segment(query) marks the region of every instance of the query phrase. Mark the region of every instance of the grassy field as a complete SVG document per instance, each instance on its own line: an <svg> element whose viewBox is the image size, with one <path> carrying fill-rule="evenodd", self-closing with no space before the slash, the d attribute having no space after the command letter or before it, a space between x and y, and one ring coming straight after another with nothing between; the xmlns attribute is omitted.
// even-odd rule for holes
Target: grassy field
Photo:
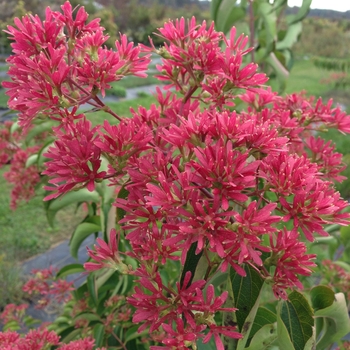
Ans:
<svg viewBox="0 0 350 350"><path fill-rule="evenodd" d="M0 234L0 247L6 247L5 251L8 258L15 258L19 260L23 260L46 250L52 245L69 237L72 229L76 226L79 215L82 219L82 212L78 211L77 219L73 219L71 212L75 208L59 211L55 227L51 228L46 219L42 199L43 197L39 195L31 200L29 203L21 203L15 211L10 209L10 188L7 182L3 179L2 174L9 169L7 166L0 170L0 225L1 229Z"/></svg>

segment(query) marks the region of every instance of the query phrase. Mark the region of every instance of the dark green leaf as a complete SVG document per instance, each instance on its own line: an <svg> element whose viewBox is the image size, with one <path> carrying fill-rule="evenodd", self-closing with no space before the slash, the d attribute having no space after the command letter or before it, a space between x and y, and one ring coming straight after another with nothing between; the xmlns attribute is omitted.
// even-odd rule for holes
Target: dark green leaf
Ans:
<svg viewBox="0 0 350 350"><path fill-rule="evenodd" d="M264 281L258 272L247 264L244 268L246 273L246 277L242 277L233 270L232 269L231 275L232 289L234 296L234 301L235 307L239 309L236 313L238 327L239 331L244 331L243 326L247 329L250 325L245 324L245 321L250 312L259 296L261 288L262 288Z"/></svg>
<svg viewBox="0 0 350 350"><path fill-rule="evenodd" d="M96 285L96 279L94 274L90 274L87 278L87 285L89 293L94 304L96 307L98 304L98 289Z"/></svg>
<svg viewBox="0 0 350 350"><path fill-rule="evenodd" d="M265 350L272 349L271 345L275 342L278 336L277 331L277 326L276 322L271 324L266 324L259 329L255 334L251 340L250 345L246 350ZM282 350L286 350L285 346Z"/></svg>
<svg viewBox="0 0 350 350"><path fill-rule="evenodd" d="M289 300L285 301L281 301L278 314L288 333L291 342L295 350L304 350L307 343L313 336L313 330L314 322L312 309L304 296L300 293L294 290L289 296ZM280 345L284 344L285 338L285 333L282 338L279 339ZM278 327L283 325L279 323Z"/></svg>
<svg viewBox="0 0 350 350"><path fill-rule="evenodd" d="M125 184L124 186L122 186L118 194L117 198L120 199L125 199L128 197L129 193L129 191L125 188ZM117 207L116 213L117 215L117 222L118 222L123 219L126 213L126 212L123 208Z"/></svg>
<svg viewBox="0 0 350 350"><path fill-rule="evenodd" d="M61 337L60 340L60 341L64 343L68 343L73 340L77 339L81 333L81 329L76 329L75 326L70 326L65 328L61 331L56 333Z"/></svg>
<svg viewBox="0 0 350 350"><path fill-rule="evenodd" d="M99 323L94 326L93 333L95 341L95 347L100 347L104 344L103 343L105 332L105 327L103 324Z"/></svg>
<svg viewBox="0 0 350 350"><path fill-rule="evenodd" d="M83 266L82 264L74 263L76 264L71 264L67 265L60 269L56 275L56 278L63 278L71 274L79 273L84 272L86 271Z"/></svg>
<svg viewBox="0 0 350 350"><path fill-rule="evenodd" d="M79 314L73 319L76 321L82 319L84 319L90 321L99 321L101 320L99 316L93 313L85 312Z"/></svg>
<svg viewBox="0 0 350 350"><path fill-rule="evenodd" d="M271 311L263 307L259 307L255 317L254 321L249 337L252 338L263 326L267 325L274 324L277 320L276 314L275 314Z"/></svg>
<svg viewBox="0 0 350 350"><path fill-rule="evenodd" d="M311 304L315 312L320 309L322 309L326 308L330 306L334 303L335 297L335 295L331 288L328 287L323 285L320 285L313 288L312 289L310 293L311 300Z"/></svg>
<svg viewBox="0 0 350 350"><path fill-rule="evenodd" d="M72 236L70 243L69 242L70 248L70 252L73 257L76 258L78 257L78 252L80 247L82 243L86 238L92 234L100 231L101 227L98 225L92 223L86 222L82 222L84 223L79 224L75 230Z"/></svg>
<svg viewBox="0 0 350 350"><path fill-rule="evenodd" d="M186 273L191 271L191 277L189 283L190 285L192 281L199 261L203 253L203 251L202 251L197 254L196 253L197 246L197 242L193 242L191 246L187 253L185 262L181 276L180 282L180 286L182 287Z"/></svg>
<svg viewBox="0 0 350 350"><path fill-rule="evenodd" d="M237 0L222 0L214 18L213 16L217 30L222 31L227 34L237 21L238 21L244 18L245 14L245 9L236 5Z"/></svg>
<svg viewBox="0 0 350 350"><path fill-rule="evenodd" d="M211 3L211 17L215 22L216 20L216 19L219 8L222 1L223 0L212 0Z"/></svg>

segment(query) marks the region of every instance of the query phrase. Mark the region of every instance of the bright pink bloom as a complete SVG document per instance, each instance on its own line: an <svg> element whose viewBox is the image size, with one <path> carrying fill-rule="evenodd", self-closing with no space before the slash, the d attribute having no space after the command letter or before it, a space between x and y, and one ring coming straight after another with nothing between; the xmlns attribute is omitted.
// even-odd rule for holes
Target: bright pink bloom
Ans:
<svg viewBox="0 0 350 350"><path fill-rule="evenodd" d="M243 337L241 333L236 332L236 327L234 326L218 326L214 324L210 324L209 327L209 331L203 340L203 344L209 342L212 336L214 336L216 347L217 350L225 350L224 345L221 339L221 335L234 339L240 339Z"/></svg>
<svg viewBox="0 0 350 350"><path fill-rule="evenodd" d="M11 165L9 171L5 172L3 176L7 181L13 185L11 192L11 201L10 205L12 209L16 209L17 205L21 200L28 201L34 197L35 193L36 187L41 181L38 168L35 164L31 166L27 167L26 164L29 156L38 151L39 147L35 146L34 147L30 147L24 150L18 148L11 161Z"/></svg>
<svg viewBox="0 0 350 350"><path fill-rule="evenodd" d="M299 240L299 235L296 230L290 231L285 230L279 231L277 235L270 235L270 242L272 250L271 263L276 266L273 278L273 290L276 297L279 298L287 299L286 289L296 287L302 290L303 286L299 280L297 275L309 276L312 272L311 268L317 266L313 261L317 256L313 254L304 254L307 252L307 248L305 244Z"/></svg>
<svg viewBox="0 0 350 350"><path fill-rule="evenodd" d="M51 177L49 183L55 186L46 186L45 189L52 191L58 191L46 197L45 200L55 198L73 189L85 187L90 191L93 191L95 187L95 181L100 181L106 176L106 171L99 171L101 165L100 150L93 142L98 138L96 132L97 128L91 128L91 122L83 118L75 124L65 125L63 131L56 131L57 139L44 155L46 157L52 159L45 163L47 169L42 173Z"/></svg>
<svg viewBox="0 0 350 350"><path fill-rule="evenodd" d="M95 251L87 248L88 253L91 259L95 260L97 262L88 262L84 264L84 268L89 271L97 270L103 268L110 268L118 270L122 273L130 273L129 267L123 263L118 251L117 237L117 233L115 229L111 229L109 236L109 240L108 245L102 238L97 238L96 242L98 245L94 245Z"/></svg>

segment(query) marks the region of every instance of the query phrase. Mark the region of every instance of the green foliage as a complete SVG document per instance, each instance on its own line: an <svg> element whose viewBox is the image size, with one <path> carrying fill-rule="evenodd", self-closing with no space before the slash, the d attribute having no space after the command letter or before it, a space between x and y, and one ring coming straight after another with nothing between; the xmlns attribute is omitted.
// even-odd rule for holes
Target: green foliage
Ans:
<svg viewBox="0 0 350 350"><path fill-rule="evenodd" d="M242 29L251 39L250 46L254 46L255 50L251 52L252 61L257 62L267 72L272 69L278 81L280 91L284 91L286 87L286 81L293 63L293 55L292 50L293 46L298 40L302 30L302 22L308 13L311 4L311 0L303 0L302 5L297 13L283 18L283 12L287 5L287 0L276 0L268 2L264 0L246 1L241 2L224 0L213 0L211 7L211 14L217 29L227 33L233 25ZM248 20L246 15L248 12Z"/></svg>
<svg viewBox="0 0 350 350"><path fill-rule="evenodd" d="M277 317L278 342L280 346L286 349L290 348L295 350L312 349L315 342L313 334L314 319L313 318L313 312L306 298L299 292L294 291L288 296L288 300L280 302Z"/></svg>
<svg viewBox="0 0 350 350"><path fill-rule="evenodd" d="M325 286L317 286L311 290L311 299L312 305L315 310L315 318L321 318L321 322L318 325L319 329L315 330L319 336L317 340L317 348L321 349L325 349L332 345L336 341L340 339L350 332L350 323L345 299L344 294L340 293L335 294L331 289Z"/></svg>

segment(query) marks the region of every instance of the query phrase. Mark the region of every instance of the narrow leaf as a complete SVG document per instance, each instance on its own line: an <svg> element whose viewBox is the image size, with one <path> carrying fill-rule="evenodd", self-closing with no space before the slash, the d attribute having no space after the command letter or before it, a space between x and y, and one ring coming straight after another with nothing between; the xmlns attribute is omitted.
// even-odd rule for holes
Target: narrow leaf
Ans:
<svg viewBox="0 0 350 350"><path fill-rule="evenodd" d="M93 333L95 341L95 347L100 347L104 344L103 343L105 332L105 327L103 324L99 323L94 326Z"/></svg>
<svg viewBox="0 0 350 350"><path fill-rule="evenodd" d="M290 25L296 22L302 21L307 15L309 13L311 2L312 4L312 0L303 0L302 6L299 9L298 13L294 15L287 16L287 21L288 25Z"/></svg>
<svg viewBox="0 0 350 350"><path fill-rule="evenodd" d="M70 264L65 266L61 269L60 269L56 275L56 278L63 278L69 275L78 273L85 272L85 270L82 264L74 263L76 264Z"/></svg>
<svg viewBox="0 0 350 350"><path fill-rule="evenodd" d="M84 222L80 224L79 224L73 234L73 235L69 244L70 246L70 252L73 257L76 258L78 257L78 252L81 245L86 238L92 234L100 231L100 225L93 224L93 223Z"/></svg>
<svg viewBox="0 0 350 350"><path fill-rule="evenodd" d="M95 305L96 307L98 304L98 289L96 285L96 279L94 274L90 274L87 279L87 284L88 290L90 294L91 298Z"/></svg>
<svg viewBox="0 0 350 350"><path fill-rule="evenodd" d="M244 331L243 326L247 328L249 325L245 324L245 321L259 296L261 288L262 288L264 281L257 271L248 265L245 266L246 277L242 277L234 271L231 272L232 290L233 290L235 307L239 309L236 313L238 328L240 332Z"/></svg>
<svg viewBox="0 0 350 350"><path fill-rule="evenodd" d="M276 44L276 49L278 50L291 49L293 45L297 42L300 35L302 31L302 23L300 22L296 22L289 26L286 34L282 40Z"/></svg>

